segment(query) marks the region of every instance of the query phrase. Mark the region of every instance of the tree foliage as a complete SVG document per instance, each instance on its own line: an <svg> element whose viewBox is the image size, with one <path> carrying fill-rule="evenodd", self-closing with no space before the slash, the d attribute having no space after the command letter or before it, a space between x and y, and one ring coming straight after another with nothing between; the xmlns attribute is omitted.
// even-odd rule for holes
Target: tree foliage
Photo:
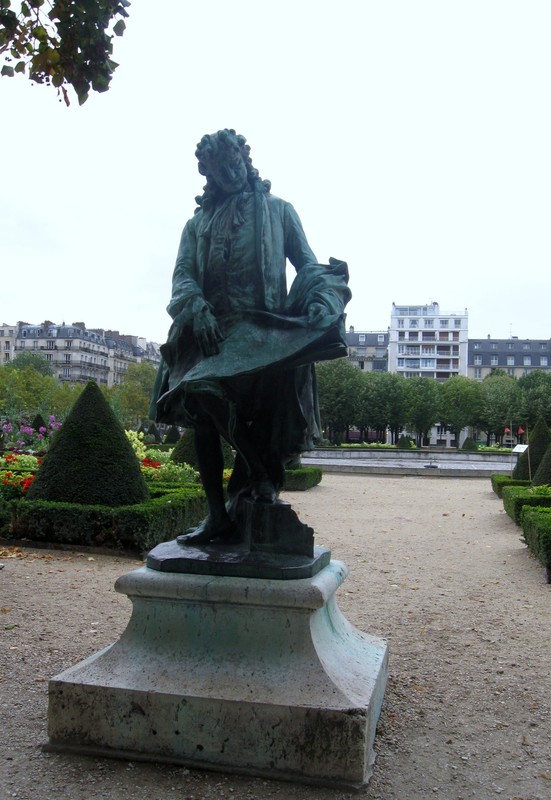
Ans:
<svg viewBox="0 0 551 800"><path fill-rule="evenodd" d="M135 427L139 424L141 420L148 419L150 403L156 374L156 368L149 362L129 365L124 381L110 392L109 399L117 414L126 426Z"/></svg>
<svg viewBox="0 0 551 800"><path fill-rule="evenodd" d="M53 376L53 371L50 364L42 354L32 351L18 353L20 354L7 364L5 366L6 369L22 370L30 366L43 375Z"/></svg>
<svg viewBox="0 0 551 800"><path fill-rule="evenodd" d="M551 374L541 370L535 370L518 379L518 384L522 394L522 416L531 428L537 423L539 419L544 419L549 426L551 426Z"/></svg>
<svg viewBox="0 0 551 800"><path fill-rule="evenodd" d="M362 374L344 358L317 364L317 377L320 415L323 428L329 432L330 438L338 443L349 428L357 424L359 413L359 401L362 390Z"/></svg>
<svg viewBox="0 0 551 800"><path fill-rule="evenodd" d="M431 429L439 420L440 396L442 384L436 381L426 378L418 377L409 379L408 384L409 391L406 418L406 424L409 429L416 434L416 446L421 446L424 438L428 437Z"/></svg>
<svg viewBox="0 0 551 800"><path fill-rule="evenodd" d="M500 443L502 440L505 427L513 426L512 430L516 430L517 426L522 422L521 394L518 381L502 372L497 375L497 370L485 378L480 385L480 396L481 402L479 427L489 435L494 435Z"/></svg>
<svg viewBox="0 0 551 800"><path fill-rule="evenodd" d="M0 0L0 55L5 59L0 75L12 77L16 74L26 74L32 81L53 86L61 93L66 104L70 104L66 86L73 86L81 105L87 100L90 89L99 92L107 91L114 71L118 65L111 58L113 50L113 35L122 36L125 29L124 19L128 17L127 9L131 3L125 0L24 0L17 11L13 10L11 0Z"/></svg>
<svg viewBox="0 0 551 800"><path fill-rule="evenodd" d="M480 384L476 381L463 376L453 376L443 383L441 393L440 422L455 435L457 449L459 445L460 431L469 426L475 426L480 418Z"/></svg>

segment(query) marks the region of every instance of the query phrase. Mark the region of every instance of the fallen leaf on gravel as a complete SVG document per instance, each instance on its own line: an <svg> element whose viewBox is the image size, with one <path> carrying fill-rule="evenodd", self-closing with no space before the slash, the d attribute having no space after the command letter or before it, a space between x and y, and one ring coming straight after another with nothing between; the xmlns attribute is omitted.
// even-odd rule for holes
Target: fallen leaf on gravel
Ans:
<svg viewBox="0 0 551 800"><path fill-rule="evenodd" d="M11 630L15 628L19 627L17 623L12 623L5 626L4 625L4 630Z"/></svg>
<svg viewBox="0 0 551 800"><path fill-rule="evenodd" d="M45 682L48 680L44 677L39 676L41 677L35 677L35 682Z"/></svg>
<svg viewBox="0 0 551 800"><path fill-rule="evenodd" d="M539 777L545 780L551 780L551 776L549 774L545 773L540 773Z"/></svg>
<svg viewBox="0 0 551 800"><path fill-rule="evenodd" d="M0 613L7 613L11 612L12 609L8 607L3 607L1 608L0 609Z"/></svg>

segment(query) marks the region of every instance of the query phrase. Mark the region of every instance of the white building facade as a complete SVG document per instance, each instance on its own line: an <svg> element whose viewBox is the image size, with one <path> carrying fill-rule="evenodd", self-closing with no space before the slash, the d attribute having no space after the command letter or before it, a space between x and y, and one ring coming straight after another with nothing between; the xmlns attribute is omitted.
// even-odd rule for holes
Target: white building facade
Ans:
<svg viewBox="0 0 551 800"><path fill-rule="evenodd" d="M468 316L467 309L462 313L442 313L437 301L429 304L414 306L393 304L389 331L388 352L388 372L400 374L406 378L425 377L442 382L456 375L468 376Z"/></svg>

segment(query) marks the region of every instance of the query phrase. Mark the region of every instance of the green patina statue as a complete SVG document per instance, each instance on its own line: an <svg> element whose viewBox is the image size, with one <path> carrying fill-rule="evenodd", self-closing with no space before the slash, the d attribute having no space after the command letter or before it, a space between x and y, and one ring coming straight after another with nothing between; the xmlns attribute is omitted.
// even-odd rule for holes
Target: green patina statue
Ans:
<svg viewBox="0 0 551 800"><path fill-rule="evenodd" d="M167 309L173 320L166 344L161 347L163 359L156 380L151 415L155 420L194 428L200 472L210 511L204 522L177 538L180 544L228 543L234 539L241 497L261 503L274 503L284 483L285 465L300 452L310 448L320 433L315 381L314 362L346 355L344 308L350 298L347 264L330 258L328 265L319 264L307 241L298 216L290 204L270 194L270 181L262 180L252 164L246 139L228 128L203 137L196 150L200 173L207 178L203 195L197 198L198 208L183 230L172 281L172 297ZM236 462L225 497L223 493L221 435L236 450ZM286 259L298 270L289 292L286 283Z"/></svg>

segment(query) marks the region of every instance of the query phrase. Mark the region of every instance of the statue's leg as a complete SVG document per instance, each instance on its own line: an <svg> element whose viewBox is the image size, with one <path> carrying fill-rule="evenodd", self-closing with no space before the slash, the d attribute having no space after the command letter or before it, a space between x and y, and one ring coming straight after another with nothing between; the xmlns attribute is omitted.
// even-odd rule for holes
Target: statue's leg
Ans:
<svg viewBox="0 0 551 800"><path fill-rule="evenodd" d="M195 443L200 473L209 508L209 515L196 527L176 538L179 544L197 544L210 542L214 539L229 540L234 536L235 528L226 511L223 487L223 470L224 462L219 433L209 420L199 423L195 430Z"/></svg>
<svg viewBox="0 0 551 800"><path fill-rule="evenodd" d="M276 498L276 492L267 470L255 439L251 434L251 429L237 414L230 419L230 412L228 404L213 395L205 395L203 406L210 416L219 431L235 448L243 461L248 473L251 489L251 497L260 502L274 502Z"/></svg>

